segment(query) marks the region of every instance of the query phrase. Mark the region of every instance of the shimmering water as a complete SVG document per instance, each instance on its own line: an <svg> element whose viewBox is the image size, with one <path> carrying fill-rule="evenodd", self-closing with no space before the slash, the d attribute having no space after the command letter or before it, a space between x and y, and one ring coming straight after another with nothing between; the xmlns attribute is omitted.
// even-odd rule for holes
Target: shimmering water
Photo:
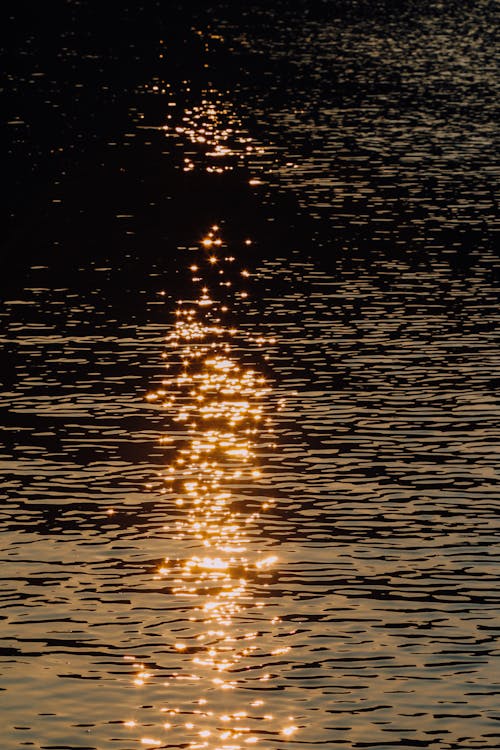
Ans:
<svg viewBox="0 0 500 750"><path fill-rule="evenodd" d="M150 747L226 750L294 748L496 748L500 741L498 702L498 403L494 390L498 367L493 191L496 163L492 149L495 86L491 4L292 3L255 6L239 15L226 4L185 15L153 5L98 24L91 4L69 2L49 33L11 11L15 52L6 55L10 81L6 91L12 189L5 251L15 262L2 299L2 434L2 748L122 750ZM55 109L65 126L51 129Z"/></svg>

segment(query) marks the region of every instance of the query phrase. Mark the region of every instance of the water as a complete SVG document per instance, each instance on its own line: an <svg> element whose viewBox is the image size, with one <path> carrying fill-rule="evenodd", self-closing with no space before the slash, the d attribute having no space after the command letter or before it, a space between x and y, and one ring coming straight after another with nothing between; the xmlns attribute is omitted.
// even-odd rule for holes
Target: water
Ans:
<svg viewBox="0 0 500 750"><path fill-rule="evenodd" d="M92 5L69 2L42 34L38 19L11 14L12 46L6 48L10 191L4 252L13 259L2 304L2 636L2 747L50 749L174 747L238 750L245 748L494 748L499 745L497 444L498 296L495 285L494 206L492 6L488 3L366 6L362 3L259 5L238 15L228 4L206 9L123 8L120 16L97 17Z"/></svg>

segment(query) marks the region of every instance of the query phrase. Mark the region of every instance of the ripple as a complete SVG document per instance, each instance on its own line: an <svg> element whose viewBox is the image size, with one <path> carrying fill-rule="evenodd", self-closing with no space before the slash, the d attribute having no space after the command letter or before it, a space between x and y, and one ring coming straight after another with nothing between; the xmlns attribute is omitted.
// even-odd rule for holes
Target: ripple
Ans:
<svg viewBox="0 0 500 750"><path fill-rule="evenodd" d="M495 164L492 149L495 90L491 4L342 3L258 3L235 14L227 4L195 12L176 40L178 11L143 18L127 7L100 44L76 32L77 21L92 10L69 2L48 41L17 26L15 55L6 57L8 122L25 123L9 129L14 229L6 248L18 265L2 304L2 528L1 658L5 748L199 747L373 747L494 748L498 743L497 343L498 305L493 247ZM60 173L29 206L15 190L51 149ZM69 75L51 75L53 50Z"/></svg>

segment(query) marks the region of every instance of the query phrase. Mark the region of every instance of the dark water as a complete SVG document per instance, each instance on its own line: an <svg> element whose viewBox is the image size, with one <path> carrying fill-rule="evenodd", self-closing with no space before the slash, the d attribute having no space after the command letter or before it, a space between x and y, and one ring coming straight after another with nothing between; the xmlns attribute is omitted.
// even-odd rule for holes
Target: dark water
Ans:
<svg viewBox="0 0 500 750"><path fill-rule="evenodd" d="M494 145L497 87L494 3L287 2L236 9L231 4L107 8L71 0L46 17L40 8L7 5L3 37L3 128L7 143L2 322L2 693L2 748L86 749L158 747L227 750L294 748L492 748L499 747L497 405L495 388L498 369L494 190L498 171Z"/></svg>

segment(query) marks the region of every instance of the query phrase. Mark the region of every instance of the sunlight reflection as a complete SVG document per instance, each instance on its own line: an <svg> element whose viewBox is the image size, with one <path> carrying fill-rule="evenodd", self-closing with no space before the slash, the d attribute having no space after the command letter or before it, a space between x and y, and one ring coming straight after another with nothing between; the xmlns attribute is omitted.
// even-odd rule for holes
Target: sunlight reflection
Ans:
<svg viewBox="0 0 500 750"><path fill-rule="evenodd" d="M168 138L183 140L186 146L182 166L183 172L191 172L198 168L212 174L221 174L235 169L235 167L244 163L261 172L267 152L262 145L256 143L244 127L233 106L225 97L223 93L212 87L203 90L201 98L193 104L190 88L186 88L184 106L171 100L172 92L169 84L161 80L152 85L144 84L143 91L149 94L164 96L168 110L165 126L137 125L141 129L162 130ZM252 178L250 185L258 185L263 184L258 178ZM205 247L211 247L212 243L208 239Z"/></svg>
<svg viewBox="0 0 500 750"><path fill-rule="evenodd" d="M164 645L174 659L175 668L169 670L164 712L170 720L161 729L179 732L189 748L240 749L256 743L262 738L262 722L266 723L266 736L290 736L298 729L284 716L276 719L270 713L260 714L266 700L253 700L253 695L227 700L226 696L273 679L268 669L273 660L288 652L290 647L273 648L269 638L276 638L281 620L277 617L263 617L264 603L255 597L268 587L269 576L278 563L278 557L255 546L259 536L258 522L262 509L272 507L272 501L252 500L251 486L263 476L257 462L259 451L273 447L274 432L270 420L269 386L265 378L255 367L243 366L238 357L238 339L244 335L235 328L222 325L220 314L229 310L227 292L223 303L212 298L210 289L226 278L226 263L232 263L235 256L213 255L213 249L226 247L216 224L200 240L199 257L187 266L196 289L193 300L177 302L172 329L166 339L166 366L170 374L156 391L146 395L147 400L162 406L183 431L170 464L164 468L164 490L182 515L176 520L174 540L193 552L182 559L164 558L155 577L169 585L171 594L189 614L179 637ZM165 677L137 662L134 684L138 689ZM178 698L183 687L185 698L174 709L168 702L170 693ZM163 741L148 736L141 739L142 744L154 746ZM269 340L259 335L252 343L264 348ZM246 281L251 274L245 270L236 272L236 277ZM234 491L244 486L246 497ZM241 709L251 706L251 713Z"/></svg>
<svg viewBox="0 0 500 750"><path fill-rule="evenodd" d="M220 173L233 169L236 162L252 154L260 156L265 152L261 147L257 147L243 129L241 122L237 117L232 106L215 90L211 88L199 104L185 108L180 121L171 114L167 116L171 124L164 126L165 134L176 137L180 135L187 139L190 143L203 149L205 166L205 170L210 173ZM195 163L190 157L186 157L183 171L192 171L195 167Z"/></svg>

